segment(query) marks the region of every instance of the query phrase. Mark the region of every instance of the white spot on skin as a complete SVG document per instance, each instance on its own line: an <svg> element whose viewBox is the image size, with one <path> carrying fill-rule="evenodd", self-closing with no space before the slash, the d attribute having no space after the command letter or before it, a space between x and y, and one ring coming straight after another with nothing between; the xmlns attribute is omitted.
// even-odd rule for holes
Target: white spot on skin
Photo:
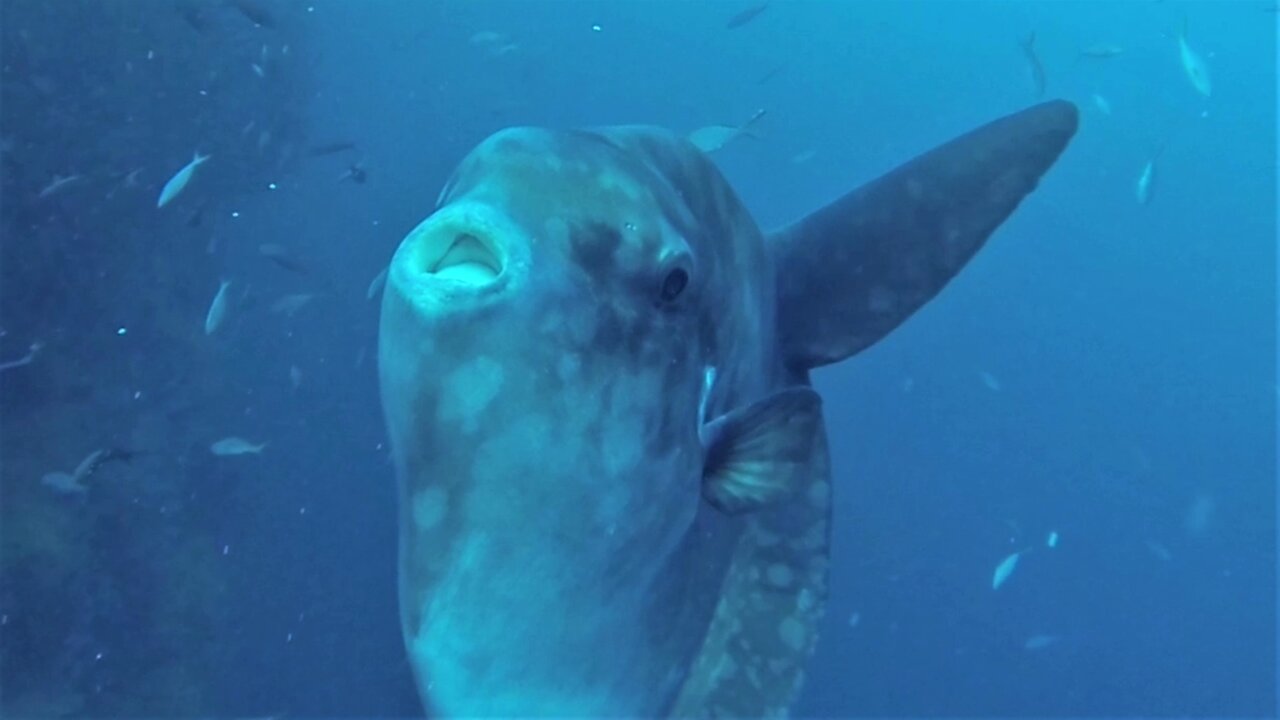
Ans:
<svg viewBox="0 0 1280 720"><path fill-rule="evenodd" d="M779 630L780 637L784 644L793 650L798 651L802 650L805 646L806 634L804 626L800 621L793 617L787 617L780 623Z"/></svg>
<svg viewBox="0 0 1280 720"><path fill-rule="evenodd" d="M828 507L830 500L830 484L824 481L819 481L812 484L808 491L808 500L811 506L818 509L823 510Z"/></svg>
<svg viewBox="0 0 1280 720"><path fill-rule="evenodd" d="M488 357L479 357L471 362L463 365L445 377L442 385L445 389L438 413L442 421L459 423L463 432L469 434L475 433L480 428L480 416L500 391L504 380L503 366Z"/></svg>
<svg viewBox="0 0 1280 720"><path fill-rule="evenodd" d="M794 574L790 568L781 563L774 563L768 567L766 575L769 584L776 587L783 588L791 585L794 578Z"/></svg>
<svg viewBox="0 0 1280 720"><path fill-rule="evenodd" d="M416 494L413 499L412 513L415 524L419 529L426 530L433 528L443 519L446 513L448 495L448 491L440 486L432 486Z"/></svg>

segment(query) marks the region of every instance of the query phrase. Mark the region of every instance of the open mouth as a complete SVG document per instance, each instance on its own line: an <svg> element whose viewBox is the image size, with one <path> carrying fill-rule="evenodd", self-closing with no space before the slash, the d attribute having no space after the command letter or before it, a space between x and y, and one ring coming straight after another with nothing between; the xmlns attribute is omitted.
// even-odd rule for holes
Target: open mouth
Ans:
<svg viewBox="0 0 1280 720"><path fill-rule="evenodd" d="M502 269L502 264L496 254L481 239L470 233L458 233L449 243L443 255L433 264L428 266L428 272L442 278L478 284L489 282L497 278Z"/></svg>
<svg viewBox="0 0 1280 720"><path fill-rule="evenodd" d="M422 240L420 257L424 271L434 277L475 285L482 285L493 282L500 276L504 268L503 258L489 233L480 228L468 227L446 222L432 231Z"/></svg>

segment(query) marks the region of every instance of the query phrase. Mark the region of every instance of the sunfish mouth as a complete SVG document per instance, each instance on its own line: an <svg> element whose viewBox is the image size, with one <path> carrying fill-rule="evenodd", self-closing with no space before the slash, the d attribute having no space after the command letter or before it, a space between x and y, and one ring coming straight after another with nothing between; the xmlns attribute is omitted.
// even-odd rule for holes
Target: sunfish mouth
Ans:
<svg viewBox="0 0 1280 720"><path fill-rule="evenodd" d="M428 272L442 278L446 278L468 283L483 284L495 279L501 274L502 264L496 254L479 238L469 233L458 233L448 244L448 248L434 264L428 267Z"/></svg>
<svg viewBox="0 0 1280 720"><path fill-rule="evenodd" d="M418 268L429 277L475 286L484 286L495 282L503 273L507 265L506 245L498 240L511 232L500 219L492 217L480 208L459 208L444 210L426 221L417 233Z"/></svg>

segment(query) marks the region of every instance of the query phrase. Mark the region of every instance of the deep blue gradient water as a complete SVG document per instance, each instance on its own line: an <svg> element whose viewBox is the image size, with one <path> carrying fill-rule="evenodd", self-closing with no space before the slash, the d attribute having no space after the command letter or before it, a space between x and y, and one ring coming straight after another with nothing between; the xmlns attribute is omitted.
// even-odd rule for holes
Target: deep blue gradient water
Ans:
<svg viewBox="0 0 1280 720"><path fill-rule="evenodd" d="M270 441L268 452L238 464L198 455L202 510L227 587L225 630L207 640L225 661L214 680L219 708L244 715L403 716L419 712L399 636L395 589L396 509L375 377L378 304L364 293L405 233L426 216L454 163L489 133L509 125L582 126L645 122L682 129L741 122L763 107L758 133L721 150L715 158L763 228L782 225L957 134L1038 101L1019 43L1034 30L1050 97L1075 100L1082 114L1079 134L1039 188L938 297L880 344L815 376L825 404L836 476L831 611L796 714L805 717L968 716L1264 716L1276 708L1277 17L1264 2L774 2L747 26L727 31L725 20L750 2L328 2L299 16L313 37L315 93L306 111L311 139L355 139L370 180L361 186L334 182L346 165L333 157L309 161L211 219L222 244L213 255L189 249L205 279L188 308L195 328L221 276L284 293L327 291L290 319L259 311L238 316L216 350L230 380L218 404L200 411L208 427ZM1184 21L1213 74L1212 97L1198 95L1182 72L1175 38ZM262 242L285 242L315 269L307 278L284 275L256 256ZM1134 198L1137 175L1160 146L1154 195L1145 206ZM1001 559L1028 547L1014 574L995 591L991 575ZM1081 47L1105 43L1124 47L1115 59L1076 58ZM485 30L515 46L499 55L471 40ZM288 377L295 364L305 380L295 392Z"/></svg>

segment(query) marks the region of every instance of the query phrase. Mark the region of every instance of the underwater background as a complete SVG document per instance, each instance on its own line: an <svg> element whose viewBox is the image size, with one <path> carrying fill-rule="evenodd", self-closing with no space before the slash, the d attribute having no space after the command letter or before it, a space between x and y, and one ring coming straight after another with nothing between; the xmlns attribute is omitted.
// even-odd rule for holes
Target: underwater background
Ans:
<svg viewBox="0 0 1280 720"><path fill-rule="evenodd" d="M0 7L0 707L3 717L210 716L364 717L420 715L397 624L395 492L376 386L377 276L404 234L426 216L454 163L491 132L510 125L581 126L647 122L686 131L763 117L713 156L764 229L780 226L957 134L1046 98L1065 97L1081 106L1081 131L1039 187L942 294L877 346L814 376L824 398L835 472L832 589L826 625L794 715L805 717L974 716L1275 716L1276 702L1277 17L1275 2L836 2L774 0L743 24L729 22L754 2L136 0L131 2L4 0ZM1179 59L1180 34L1212 70L1212 95L1196 92ZM197 153L209 156L174 200L156 208L161 187ZM267 445L258 452L215 454L210 446L229 436ZM211 302L225 280L224 317L205 332ZM1017 552L1016 571L994 583L996 565ZM1149 162L1154 180L1143 203L1135 188ZM1028 51L1045 73L1041 94Z"/></svg>

